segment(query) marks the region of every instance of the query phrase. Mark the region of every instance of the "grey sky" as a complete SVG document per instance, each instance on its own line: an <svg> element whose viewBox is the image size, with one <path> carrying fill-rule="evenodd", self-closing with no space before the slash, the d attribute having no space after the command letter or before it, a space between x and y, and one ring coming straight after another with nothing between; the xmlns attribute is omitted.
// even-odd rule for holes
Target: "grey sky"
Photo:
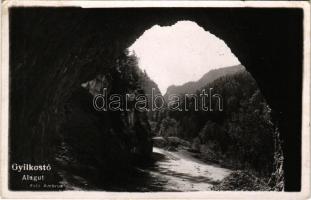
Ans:
<svg viewBox="0 0 311 200"><path fill-rule="evenodd" d="M143 35L135 41L135 43L128 49L133 52L134 50L139 59L139 66L146 71L151 78L158 84L159 88L164 95L168 86L173 85L180 85L190 81L194 81L200 79L204 74L212 69L240 64L240 62L227 46L225 42L196 24L195 22L187 21L178 21L175 25L163 27L156 25L145 31Z"/></svg>

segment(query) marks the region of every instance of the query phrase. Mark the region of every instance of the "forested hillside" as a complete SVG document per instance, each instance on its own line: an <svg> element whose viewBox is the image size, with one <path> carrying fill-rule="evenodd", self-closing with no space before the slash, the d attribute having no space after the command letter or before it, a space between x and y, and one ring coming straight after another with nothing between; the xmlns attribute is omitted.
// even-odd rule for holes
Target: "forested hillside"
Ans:
<svg viewBox="0 0 311 200"><path fill-rule="evenodd" d="M271 110L262 95L255 81L248 72L241 68L234 73L225 75L207 84L202 88L198 88L196 93L199 97L199 91L203 89L207 91L213 87L213 92L221 95L223 99L223 112L216 109L212 111L204 111L201 109L195 112L195 101L191 98L188 99L189 105L189 111L174 111L166 110L162 115L162 119L159 120L156 132L158 136L166 137L170 137L174 136L192 142L191 148L195 151L200 152L204 160L216 162L235 169L245 169L253 171L256 175L269 177L274 170L275 136L275 127L271 120ZM202 100L200 100L198 108L201 108ZM215 109L215 103L211 106ZM185 101L181 101L183 105Z"/></svg>
<svg viewBox="0 0 311 200"><path fill-rule="evenodd" d="M195 81L191 81L179 86L172 85L167 88L167 92L164 94L164 98L167 99L168 95L173 94L183 94L187 93L189 94L194 93L198 90L202 88L208 83L210 83L219 78L223 76L226 76L234 74L242 70L245 70L244 66L240 65L235 65L237 66L233 66L216 69L209 71L200 78L199 80Z"/></svg>

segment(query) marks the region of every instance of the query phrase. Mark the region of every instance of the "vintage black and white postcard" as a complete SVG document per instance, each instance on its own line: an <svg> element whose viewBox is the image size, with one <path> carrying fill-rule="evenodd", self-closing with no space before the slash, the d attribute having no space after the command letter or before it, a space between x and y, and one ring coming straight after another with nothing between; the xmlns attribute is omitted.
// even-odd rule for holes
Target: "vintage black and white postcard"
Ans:
<svg viewBox="0 0 311 200"><path fill-rule="evenodd" d="M310 6L308 2L297 1L293 2L277 1L263 2L217 1L7 1L2 2L1 104L1 195L6 198L107 198L130 199L140 198L151 199L209 199L306 199L310 194L310 41Z"/></svg>

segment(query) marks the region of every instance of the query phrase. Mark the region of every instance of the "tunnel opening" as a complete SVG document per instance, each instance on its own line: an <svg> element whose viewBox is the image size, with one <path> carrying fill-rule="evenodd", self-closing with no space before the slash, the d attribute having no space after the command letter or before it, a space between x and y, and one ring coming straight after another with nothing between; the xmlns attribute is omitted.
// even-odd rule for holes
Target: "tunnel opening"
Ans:
<svg viewBox="0 0 311 200"><path fill-rule="evenodd" d="M131 118L130 115L123 117L121 112L112 112L107 116L93 112L93 104L86 104L93 98L86 90L81 88L81 84L94 79L97 75L108 74L115 76L119 73L117 69L118 64L117 60L127 60L130 55L123 51L130 46L144 31L156 24L162 25L171 25L181 20L190 20L224 40L234 53L253 76L267 101L275 112L274 120L278 125L284 152L285 191L300 191L300 143L302 50L302 11L298 9L287 10L281 9L260 9L255 12L251 9L197 8L181 8L176 10L169 8L117 9L95 9L61 8L56 10L49 8L15 8L10 11L11 43L10 54L10 163L22 162L45 163L51 162L55 145L66 134L59 131L66 120L75 118L77 123L71 125L66 122L67 129L75 127L75 133L80 132L81 138L76 143L87 144L91 151L103 152L91 158L82 154L80 159L88 163L90 158L100 166L104 166L112 160L118 159L116 166L127 166L128 152L135 151L139 141L149 141L146 137L127 143L129 136L133 133L131 128L124 134L117 135L121 132L117 122L129 125L121 119ZM138 122L133 128L139 130L152 130L147 124L145 116L140 116ZM11 173L11 189L21 189L16 184L19 175ZM96 137L87 141L85 135L89 130L82 129L91 126ZM84 109L72 110L72 104L84 104L76 107ZM110 137L106 137L97 134L105 131ZM227 11L224 17L220 17L219 12ZM147 145L146 152L150 152L150 145ZM283 71L283 77L279 76L279 71ZM78 149L85 149L82 144ZM30 80L26 77L37 77ZM54 37L60 33L62 37ZM96 77L102 82L102 77ZM209 127L216 126L209 123ZM98 173L92 172L94 177ZM36 21L39 16L42 20ZM287 38L296 38L291 41ZM90 172L86 166L85 171ZM135 9L135 15L131 14ZM60 23L54 24L62 19Z"/></svg>
<svg viewBox="0 0 311 200"><path fill-rule="evenodd" d="M220 39L193 21L177 21L169 26L163 26L155 25L145 31L129 48L132 54L138 58L138 65L145 73L152 84L144 87L145 94L152 94L151 85L156 92L163 97L166 107L158 110L146 109L152 132L155 147L175 151L190 144L190 151L196 151L202 153L196 157L202 156L206 160L228 159L226 162L219 162L224 166L230 166L228 160L233 158L239 160L238 156L228 153L230 151L237 152L235 145L230 144L230 140L237 142L245 136L237 137L242 132L249 132L252 138L247 139L247 148L245 145L245 152L252 146L252 139L257 143L262 143L266 145L254 147L255 154L250 153L251 157L258 157L257 161L252 160L253 166L248 168L249 164L247 160L242 160L248 164L237 164L232 169L241 169L256 170L255 174L266 177L276 190L283 190L284 179L283 174L283 154L277 125L272 122L272 111L254 78L241 63L224 41ZM246 126L235 133L230 133L235 126L239 128L248 123L253 116L246 120L235 120L246 113L235 112L240 109L249 109L253 112L260 112L262 116L266 116L265 120L257 118L256 124L250 125L254 127L259 126L265 127L259 132L247 130ZM227 88L222 91L218 102L205 102L201 92L210 91L206 96L216 97L210 92L215 88L217 94L219 87ZM239 94L238 90L242 88L253 91L248 95ZM245 107L237 105L243 104L243 98L253 103ZM259 161L261 152L268 159L264 161ZM219 158L209 155L213 153L223 154ZM218 110L218 114L204 114ZM222 115L223 109L231 110ZM234 125L230 129L222 128L230 125ZM226 94L225 90L230 90L231 95ZM263 170L256 169L258 163ZM255 107L261 103L263 107ZM231 106L239 107L233 110ZM226 87L231 84L238 85ZM247 84L252 85L247 89ZM256 141L259 136L261 141ZM204 103L210 104L204 107ZM232 119L226 119L225 115ZM244 154L241 150L239 154ZM156 104L160 102L151 102ZM192 114L199 111L200 113Z"/></svg>

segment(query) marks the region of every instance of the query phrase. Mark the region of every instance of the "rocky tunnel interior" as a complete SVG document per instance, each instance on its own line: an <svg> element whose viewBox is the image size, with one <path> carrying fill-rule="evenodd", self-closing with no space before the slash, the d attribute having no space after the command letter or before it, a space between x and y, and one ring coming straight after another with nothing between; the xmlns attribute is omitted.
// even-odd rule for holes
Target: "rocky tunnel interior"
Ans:
<svg viewBox="0 0 311 200"><path fill-rule="evenodd" d="M10 18L10 111L9 142L10 162L46 162L53 157L53 142L62 135L61 127L67 116L65 102L77 94L82 83L92 79L99 74L105 74L122 52L132 44L144 31L157 24L161 26L171 25L180 20L191 20L218 37L224 40L241 62L256 80L261 90L274 112L274 120L279 125L284 155L285 191L299 191L301 186L301 130L303 53L303 13L301 9L261 8L122 8L83 9L77 7L59 8L28 8L18 7L9 9ZM123 162L127 155L120 142L122 138L116 135L108 143L115 146L120 146L120 151L105 153L112 154L113 159L119 158ZM90 119L94 116L84 112L84 118ZM98 148L93 151L109 151L107 144L105 150ZM107 123L113 123L113 119L109 118ZM97 147L106 146L98 143Z"/></svg>

